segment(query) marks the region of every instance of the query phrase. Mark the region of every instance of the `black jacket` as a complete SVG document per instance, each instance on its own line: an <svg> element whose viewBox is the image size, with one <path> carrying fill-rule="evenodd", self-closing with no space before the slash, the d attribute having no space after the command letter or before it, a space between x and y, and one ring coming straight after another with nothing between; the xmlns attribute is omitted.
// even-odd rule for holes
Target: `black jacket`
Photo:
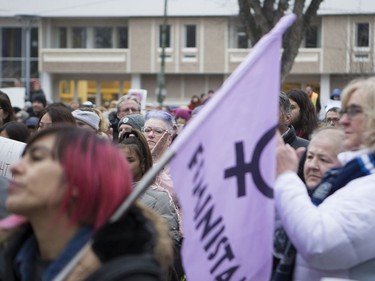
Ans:
<svg viewBox="0 0 375 281"><path fill-rule="evenodd" d="M289 130L282 135L284 142L296 149L300 147L304 147L307 149L306 150L302 157L301 157L298 169L298 176L303 180L301 181L305 182L303 174L304 164L306 157L306 153L309 142L308 140L301 138L297 136L294 127L291 125L289 125Z"/></svg>

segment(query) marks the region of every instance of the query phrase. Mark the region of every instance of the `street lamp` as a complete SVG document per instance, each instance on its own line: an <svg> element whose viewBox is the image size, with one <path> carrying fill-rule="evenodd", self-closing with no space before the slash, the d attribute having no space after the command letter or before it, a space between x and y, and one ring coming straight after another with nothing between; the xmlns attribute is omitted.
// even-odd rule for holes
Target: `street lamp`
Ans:
<svg viewBox="0 0 375 281"><path fill-rule="evenodd" d="M34 23L37 19L38 18L36 15L32 15L20 14L21 15L16 15L16 17L20 22L22 26L22 43L23 57L24 57L22 69L23 69L22 73L25 78L26 97L30 100L31 96L30 84L30 80L31 56L31 30Z"/></svg>
<svg viewBox="0 0 375 281"><path fill-rule="evenodd" d="M162 28L161 33L161 42L162 46L161 59L160 71L159 72L157 81L158 85L157 100L162 107L163 103L163 102L166 97L165 80L165 57L166 39L167 19L167 4L168 0L164 0L164 16Z"/></svg>

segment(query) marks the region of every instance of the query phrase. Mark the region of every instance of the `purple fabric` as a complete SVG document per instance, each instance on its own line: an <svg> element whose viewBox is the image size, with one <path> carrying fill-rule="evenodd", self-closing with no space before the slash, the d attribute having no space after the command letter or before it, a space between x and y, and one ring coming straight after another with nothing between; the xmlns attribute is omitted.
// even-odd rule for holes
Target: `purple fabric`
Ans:
<svg viewBox="0 0 375 281"><path fill-rule="evenodd" d="M274 134L278 117L278 96L280 89L280 67L282 34L295 18L294 14L283 18L271 32L260 40L245 60L227 80L200 112L185 128L169 149L176 154L170 163L174 185L182 208L184 231L184 242L182 250L183 262L188 280L269 280L271 275L273 230L274 218L273 186L275 175L275 153L276 141ZM245 177L236 177L245 171Z"/></svg>

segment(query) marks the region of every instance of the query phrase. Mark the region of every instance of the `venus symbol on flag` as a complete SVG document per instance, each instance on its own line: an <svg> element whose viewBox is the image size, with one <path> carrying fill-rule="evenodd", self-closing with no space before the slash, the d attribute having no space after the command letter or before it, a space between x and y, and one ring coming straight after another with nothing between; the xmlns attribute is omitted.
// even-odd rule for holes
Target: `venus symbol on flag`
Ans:
<svg viewBox="0 0 375 281"><path fill-rule="evenodd" d="M260 171L260 158L263 151L266 146L273 137L275 133L276 126L274 126L265 133L259 140L256 144L252 159L249 163L245 163L244 154L243 142L235 142L236 166L229 168L224 171L224 178L226 179L234 176L237 177L237 189L238 187L237 197L246 196L246 188L245 177L247 173L251 173L256 187L263 195L269 198L273 198L273 190L266 182L263 178Z"/></svg>

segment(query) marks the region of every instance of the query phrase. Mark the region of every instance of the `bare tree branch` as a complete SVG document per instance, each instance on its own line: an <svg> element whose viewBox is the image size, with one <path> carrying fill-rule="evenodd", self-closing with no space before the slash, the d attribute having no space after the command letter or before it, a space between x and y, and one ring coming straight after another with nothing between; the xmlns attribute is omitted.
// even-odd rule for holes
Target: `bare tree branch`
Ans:
<svg viewBox="0 0 375 281"><path fill-rule="evenodd" d="M275 0L264 0L263 5L263 14L264 14L266 19L268 23L268 26L271 27L275 25L274 18L274 8Z"/></svg>
<svg viewBox="0 0 375 281"><path fill-rule="evenodd" d="M276 0L238 0L240 11L240 20L244 23L248 37L249 37L254 45L262 36L269 32L289 8L289 3L293 3L293 13L295 13L297 17L296 21L283 36L283 45L284 51L282 57L282 71L281 75L283 80L292 68L295 58L298 54L299 48L304 37L305 30L310 27L311 21L316 15L320 5L325 0L312 0L305 10L305 4L306 0L296 0L292 1L286 0L280 0L276 2Z"/></svg>
<svg viewBox="0 0 375 281"><path fill-rule="evenodd" d="M272 27L273 26L270 27L266 18L264 14L259 0L249 0L249 4L250 6L254 11L255 18L259 29L261 30L263 34L267 33Z"/></svg>
<svg viewBox="0 0 375 281"><path fill-rule="evenodd" d="M285 12L289 7L289 1L287 0L280 0L278 4L278 7L276 11L275 12L275 24L285 13Z"/></svg>
<svg viewBox="0 0 375 281"><path fill-rule="evenodd" d="M317 12L320 6L320 4L325 0L312 0L305 13L304 20L304 25L306 26L310 25L311 19L314 17L316 17Z"/></svg>
<svg viewBox="0 0 375 281"><path fill-rule="evenodd" d="M244 25L246 33L248 37L252 43L253 44L258 41L261 36L261 32L257 27L255 19L252 13L251 12L250 6L248 0L238 0L239 8L239 13L240 19Z"/></svg>

